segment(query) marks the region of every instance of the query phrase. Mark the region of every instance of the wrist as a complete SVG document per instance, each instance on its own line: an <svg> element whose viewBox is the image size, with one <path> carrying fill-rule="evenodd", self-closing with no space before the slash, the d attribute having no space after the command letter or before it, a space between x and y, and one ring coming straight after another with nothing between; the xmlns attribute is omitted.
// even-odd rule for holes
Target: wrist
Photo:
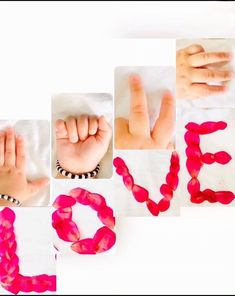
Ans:
<svg viewBox="0 0 235 296"><path fill-rule="evenodd" d="M13 207L17 206L21 206L21 202L19 200L12 196L5 194L0 194L0 205L5 206L9 206Z"/></svg>

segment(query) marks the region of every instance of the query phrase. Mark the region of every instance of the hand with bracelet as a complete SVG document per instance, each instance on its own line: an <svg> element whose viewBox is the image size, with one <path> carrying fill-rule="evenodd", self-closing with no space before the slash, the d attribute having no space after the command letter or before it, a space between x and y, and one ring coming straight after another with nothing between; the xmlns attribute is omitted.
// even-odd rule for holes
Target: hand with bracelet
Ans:
<svg viewBox="0 0 235 296"><path fill-rule="evenodd" d="M58 170L57 178L89 178L94 177L98 173L100 160L101 161L108 149L112 134L112 128L105 119L104 116L99 117L93 116L82 115L77 118L70 116L64 120L58 119L55 124L57 153L57 172Z"/></svg>
<svg viewBox="0 0 235 296"><path fill-rule="evenodd" d="M0 206L19 206L35 194L47 184L48 184L49 180L48 178L42 178L32 181L27 180L25 169L25 155L24 142L21 136L16 136L14 130L11 128L9 128L5 131L1 131L0 134Z"/></svg>

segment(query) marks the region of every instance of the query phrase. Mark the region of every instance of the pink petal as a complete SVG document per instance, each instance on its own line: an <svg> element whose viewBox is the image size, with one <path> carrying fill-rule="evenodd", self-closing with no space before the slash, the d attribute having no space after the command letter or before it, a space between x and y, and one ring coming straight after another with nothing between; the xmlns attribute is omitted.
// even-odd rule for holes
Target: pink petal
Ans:
<svg viewBox="0 0 235 296"><path fill-rule="evenodd" d="M98 217L103 224L108 227L113 228L114 228L115 224L115 217L113 215L113 211L110 207L106 206L107 207L102 208L97 214Z"/></svg>
<svg viewBox="0 0 235 296"><path fill-rule="evenodd" d="M185 151L186 152L186 156L189 157L193 157L200 158L202 154L200 147L197 145L191 145L187 147Z"/></svg>
<svg viewBox="0 0 235 296"><path fill-rule="evenodd" d="M202 155L201 160L206 164L211 164L215 162L215 158L214 154L210 153L206 153Z"/></svg>
<svg viewBox="0 0 235 296"><path fill-rule="evenodd" d="M129 175L129 171L127 167L125 166L121 166L116 168L116 173L119 175L124 176L128 176Z"/></svg>
<svg viewBox="0 0 235 296"><path fill-rule="evenodd" d="M206 189L202 191L202 193L204 197L204 199L211 203L215 203L217 201L215 196L215 192L213 190L209 189Z"/></svg>
<svg viewBox="0 0 235 296"><path fill-rule="evenodd" d="M164 212L168 210L170 206L170 201L169 199L164 197L164 198L161 199L158 204L159 210L160 212Z"/></svg>
<svg viewBox="0 0 235 296"><path fill-rule="evenodd" d="M173 196L173 191L170 186L166 184L162 184L160 188L160 192L166 199L171 200Z"/></svg>
<svg viewBox="0 0 235 296"><path fill-rule="evenodd" d="M105 226L104 226L97 231L93 239L94 248L96 251L96 253L99 253L104 252L112 248L116 241L116 234L109 228Z"/></svg>
<svg viewBox="0 0 235 296"><path fill-rule="evenodd" d="M134 184L134 180L132 176L130 175L126 176L124 176L123 179L124 184L128 190L132 190Z"/></svg>
<svg viewBox="0 0 235 296"><path fill-rule="evenodd" d="M144 188L138 185L134 184L132 190L133 196L135 197L136 201L142 203L148 200L149 196L149 192Z"/></svg>
<svg viewBox="0 0 235 296"><path fill-rule="evenodd" d="M173 151L171 155L170 163L173 165L179 165L179 160L180 162L179 157L179 156L177 152L175 151Z"/></svg>
<svg viewBox="0 0 235 296"><path fill-rule="evenodd" d="M69 208L60 208L53 212L52 217L52 225L55 229L56 227L56 225L60 222L64 220L69 219L71 220L72 218L72 208L68 207Z"/></svg>
<svg viewBox="0 0 235 296"><path fill-rule="evenodd" d="M10 224L13 224L15 220L15 215L14 211L7 207L6 207L1 211L0 212L0 220L2 224L2 220L4 224L5 221L3 220L6 220L6 222L10 222Z"/></svg>
<svg viewBox="0 0 235 296"><path fill-rule="evenodd" d="M73 197L66 195L59 195L55 200L53 204L53 207L57 208L61 208L72 207L76 202L76 201Z"/></svg>
<svg viewBox="0 0 235 296"><path fill-rule="evenodd" d="M179 179L177 175L171 172L169 172L166 177L166 182L169 187L172 187L170 188L174 191L177 189L179 181Z"/></svg>
<svg viewBox="0 0 235 296"><path fill-rule="evenodd" d="M209 122L205 122L200 125L200 134L207 134L215 132L219 130L222 130L226 128L227 124L224 122L223 121L217 122L207 121Z"/></svg>
<svg viewBox="0 0 235 296"><path fill-rule="evenodd" d="M190 199L192 203L200 204L205 201L204 196L200 193L202 192L198 193L198 195L191 195L191 198Z"/></svg>
<svg viewBox="0 0 235 296"><path fill-rule="evenodd" d="M192 178L193 177L197 177L199 173L202 166L202 163L200 159L198 158L193 157L189 157L186 162L186 166L188 171Z"/></svg>
<svg viewBox="0 0 235 296"><path fill-rule="evenodd" d="M200 192L200 183L197 178L193 178L188 182L187 187L188 191L191 195L195 195L194 196L199 194Z"/></svg>
<svg viewBox="0 0 235 296"><path fill-rule="evenodd" d="M94 251L93 239L89 238L81 240L78 240L80 241L74 243L71 245L71 249L75 252L81 254L96 254L95 249Z"/></svg>
<svg viewBox="0 0 235 296"><path fill-rule="evenodd" d="M113 164L116 168L119 167L126 167L126 165L123 159L119 157L117 157L113 160Z"/></svg>
<svg viewBox="0 0 235 296"><path fill-rule="evenodd" d="M81 204L85 205L89 205L90 202L88 196L89 191L86 190L78 187L79 188L72 189L69 194L73 197Z"/></svg>
<svg viewBox="0 0 235 296"><path fill-rule="evenodd" d="M235 195L232 192L228 191L217 191L216 193L215 191L215 196L216 200L222 204L229 204L235 199Z"/></svg>
<svg viewBox="0 0 235 296"><path fill-rule="evenodd" d="M58 290L56 288L56 275L53 275L49 276L49 278L48 291L56 292L54 291Z"/></svg>
<svg viewBox="0 0 235 296"><path fill-rule="evenodd" d="M148 199L146 203L147 205L148 210L150 211L153 216L158 216L159 214L159 208L157 203L150 199Z"/></svg>
<svg viewBox="0 0 235 296"><path fill-rule="evenodd" d="M216 153L215 153L214 157L215 157L216 162L224 165L225 164L226 164L232 159L231 154L230 156L227 152L223 151L221 151Z"/></svg>
<svg viewBox="0 0 235 296"><path fill-rule="evenodd" d="M59 237L63 240L69 242L74 242L79 240L80 236L80 234L77 226L73 221L69 220L65 220L58 223L57 223L56 227L56 231Z"/></svg>
<svg viewBox="0 0 235 296"><path fill-rule="evenodd" d="M25 293L32 292L33 290L32 280L31 277L27 276L21 276L20 283L20 291L25 292Z"/></svg>
<svg viewBox="0 0 235 296"><path fill-rule="evenodd" d="M200 126L196 123L192 122L189 122L185 127L187 130L198 133L199 131Z"/></svg>
<svg viewBox="0 0 235 296"><path fill-rule="evenodd" d="M185 134L184 138L187 145L189 146L193 144L199 145L200 143L200 138L198 134L194 132L189 131L188 130Z"/></svg>
<svg viewBox="0 0 235 296"><path fill-rule="evenodd" d="M103 196L99 194L95 193L90 193L88 194L89 206L96 211L98 211L104 207L106 206L106 202Z"/></svg>
<svg viewBox="0 0 235 296"><path fill-rule="evenodd" d="M171 164L170 167L169 171L172 173L176 174L177 175L180 169L180 165L178 164Z"/></svg>

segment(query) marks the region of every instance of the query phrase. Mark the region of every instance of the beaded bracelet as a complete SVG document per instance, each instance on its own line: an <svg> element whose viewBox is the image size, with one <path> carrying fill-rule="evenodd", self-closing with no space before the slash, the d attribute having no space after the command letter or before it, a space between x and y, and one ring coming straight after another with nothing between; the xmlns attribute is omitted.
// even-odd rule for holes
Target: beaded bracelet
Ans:
<svg viewBox="0 0 235 296"><path fill-rule="evenodd" d="M5 200L13 203L18 206L21 206L21 202L13 197L10 196L5 194L0 194L0 199L4 199Z"/></svg>
<svg viewBox="0 0 235 296"><path fill-rule="evenodd" d="M94 170L86 173L80 174L74 174L66 170L60 166L59 160L57 160L56 164L56 168L58 172L62 175L71 179L86 179L94 177L97 175L100 169L100 164L98 164Z"/></svg>

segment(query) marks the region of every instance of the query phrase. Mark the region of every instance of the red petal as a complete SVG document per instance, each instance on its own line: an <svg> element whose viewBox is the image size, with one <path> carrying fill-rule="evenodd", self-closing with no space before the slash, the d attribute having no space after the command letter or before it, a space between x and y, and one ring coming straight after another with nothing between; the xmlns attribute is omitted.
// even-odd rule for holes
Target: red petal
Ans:
<svg viewBox="0 0 235 296"><path fill-rule="evenodd" d="M200 144L200 138L198 134L194 132L188 131L185 134L184 138L186 143L186 144L190 146L190 145L195 144L197 145Z"/></svg>
<svg viewBox="0 0 235 296"><path fill-rule="evenodd" d="M189 157L194 157L198 158L201 157L202 153L200 147L197 145L191 145L187 147L185 151L186 152L186 156Z"/></svg>
<svg viewBox="0 0 235 296"><path fill-rule="evenodd" d="M116 168L116 173L119 175L124 176L128 176L129 175L129 171L127 167L125 166L121 166Z"/></svg>
<svg viewBox="0 0 235 296"><path fill-rule="evenodd" d="M76 242L71 245L71 249L75 252L79 253L80 254L96 254L95 249L94 251L93 239L89 238L81 240L80 240L77 242Z"/></svg>
<svg viewBox="0 0 235 296"><path fill-rule="evenodd" d="M189 182L187 186L188 192L192 195L198 195L200 191L200 183L197 178L192 178Z"/></svg>
<svg viewBox="0 0 235 296"><path fill-rule="evenodd" d="M200 134L207 134L215 132L219 130L222 130L226 128L227 124L225 122L219 121L221 122L217 122L207 121L209 122L205 122L200 125Z"/></svg>
<svg viewBox="0 0 235 296"><path fill-rule="evenodd" d="M106 206L107 207L102 208L97 214L98 217L103 224L108 227L113 228L114 228L115 224L115 217L113 215L113 211L110 207Z"/></svg>
<svg viewBox="0 0 235 296"><path fill-rule="evenodd" d="M61 222L62 220L71 219L72 219L72 208L68 207L69 208L61 208L57 209L54 213L53 211L52 218L52 224L54 228L56 227L57 223Z"/></svg>
<svg viewBox="0 0 235 296"><path fill-rule="evenodd" d="M166 177L166 181L167 185L168 185L172 188L171 189L175 191L177 189L179 181L179 179L177 175L171 172L169 172Z"/></svg>
<svg viewBox="0 0 235 296"><path fill-rule="evenodd" d="M51 275L53 276L49 276L49 278L48 291L52 291L53 292L57 290L56 287L56 275Z"/></svg>
<svg viewBox="0 0 235 296"><path fill-rule="evenodd" d="M78 187L79 188L72 189L69 194L73 197L81 204L85 205L89 205L90 202L88 196L89 191L86 190Z"/></svg>
<svg viewBox="0 0 235 296"><path fill-rule="evenodd" d="M213 190L209 189L206 189L202 191L202 193L204 197L204 199L211 203L215 203L217 201L215 196L215 192Z"/></svg>
<svg viewBox="0 0 235 296"><path fill-rule="evenodd" d="M105 252L111 248L112 248L116 241L116 235L112 230L105 226L104 226L97 231L93 239L94 247L97 253Z"/></svg>
<svg viewBox="0 0 235 296"><path fill-rule="evenodd" d="M138 185L134 184L132 190L133 196L135 197L136 201L142 203L148 200L149 196L149 192L144 188Z"/></svg>
<svg viewBox="0 0 235 296"><path fill-rule="evenodd" d="M14 211L7 207L6 207L1 211L0 212L0 218L1 224L3 220L3 222L4 224L4 222L10 222L10 224L13 224L15 220L15 215ZM3 224L3 225L5 228L5 225ZM8 223L6 224L9 225ZM5 220L7 221L4 221Z"/></svg>
<svg viewBox="0 0 235 296"><path fill-rule="evenodd" d="M173 165L179 165L179 156L177 152L175 151L173 151L171 155L170 163Z"/></svg>
<svg viewBox="0 0 235 296"><path fill-rule="evenodd" d="M228 191L217 191L216 193L215 191L215 196L216 200L222 204L229 204L234 200L235 196L232 192Z"/></svg>
<svg viewBox="0 0 235 296"><path fill-rule="evenodd" d="M57 208L61 208L72 207L76 202L76 201L73 197L66 195L59 195L55 200L53 204L53 207Z"/></svg>
<svg viewBox="0 0 235 296"><path fill-rule="evenodd" d="M171 164L170 167L169 171L172 173L176 174L177 175L180 169L180 165L178 164Z"/></svg>
<svg viewBox="0 0 235 296"><path fill-rule="evenodd" d="M128 190L132 190L134 184L134 180L132 176L130 175L126 176L124 176L123 179L124 184Z"/></svg>
<svg viewBox="0 0 235 296"><path fill-rule="evenodd" d="M210 153L206 153L202 155L201 160L206 164L211 164L215 162L215 158L214 154Z"/></svg>
<svg viewBox="0 0 235 296"><path fill-rule="evenodd" d="M199 173L202 166L201 160L198 158L193 157L189 157L186 162L186 166L189 173L192 177L197 177Z"/></svg>
<svg viewBox="0 0 235 296"><path fill-rule="evenodd" d="M99 194L95 193L90 193L88 194L89 206L96 211L98 211L104 207L106 206L106 202L103 196Z"/></svg>
<svg viewBox="0 0 235 296"><path fill-rule="evenodd" d="M170 200L167 198L163 198L159 201L158 205L160 213L161 212L167 211L169 209L170 205Z"/></svg>
<svg viewBox="0 0 235 296"><path fill-rule="evenodd" d="M216 162L222 164L226 164L232 159L231 154L230 156L227 152L223 151L222 151L215 153L214 157L215 157Z"/></svg>
<svg viewBox="0 0 235 296"><path fill-rule="evenodd" d="M204 197L201 192L199 193L197 194L199 195L192 195L190 199L192 203L200 204L205 201Z"/></svg>
<svg viewBox="0 0 235 296"><path fill-rule="evenodd" d="M69 242L74 242L79 240L80 236L80 234L77 226L73 221L69 220L65 220L58 223L57 223L56 227L56 231L59 237L63 240Z"/></svg>
<svg viewBox="0 0 235 296"><path fill-rule="evenodd" d="M147 207L153 216L158 216L159 214L159 208L157 203L150 199L148 199L146 203L147 205Z"/></svg>
<svg viewBox="0 0 235 296"><path fill-rule="evenodd" d="M25 293L32 292L33 290L32 280L31 277L27 276L21 276L20 283L20 291L25 292Z"/></svg>
<svg viewBox="0 0 235 296"><path fill-rule="evenodd" d="M123 159L119 157L117 157L113 160L113 164L116 168L119 167L126 167L126 165Z"/></svg>
<svg viewBox="0 0 235 296"><path fill-rule="evenodd" d="M173 196L173 190L166 184L162 184L160 188L160 192L166 199L171 200Z"/></svg>
<svg viewBox="0 0 235 296"><path fill-rule="evenodd" d="M187 130L198 133L199 129L200 126L196 123L192 122L189 122L185 127Z"/></svg>

